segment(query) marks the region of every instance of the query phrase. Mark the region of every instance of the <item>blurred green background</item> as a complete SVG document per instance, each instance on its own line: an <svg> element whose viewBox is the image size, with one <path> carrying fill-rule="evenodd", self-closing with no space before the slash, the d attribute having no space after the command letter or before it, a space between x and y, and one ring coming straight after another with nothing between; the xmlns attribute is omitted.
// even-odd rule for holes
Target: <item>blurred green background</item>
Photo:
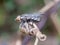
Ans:
<svg viewBox="0 0 60 45"><path fill-rule="evenodd" d="M31 13L36 12L40 9L45 5L44 2L44 0L0 0L0 34L7 33L11 34L18 31L18 25L19 25L15 20L16 16L19 15L26 13ZM52 24L50 20L48 19L46 23L46 24L42 30L42 32L49 33L51 31L53 30L51 26L52 26ZM58 13L58 20L60 23L60 7L59 9L60 5L59 4L59 6L57 11ZM48 31L49 31L49 32L48 32Z"/></svg>
<svg viewBox="0 0 60 45"><path fill-rule="evenodd" d="M0 37L1 35L3 39L7 39L7 36L9 39L9 35L13 35L12 34L17 32L18 30L19 22L18 24L15 20L16 16L26 13L31 13L36 12L42 8L45 4L44 5L44 0L0 0ZM53 28L53 24L49 18L48 19L45 25L42 30L42 32L48 35L53 35L51 36L53 37L54 33L55 35L57 31L55 28L54 26ZM59 9L60 5L60 3L57 11L58 15L58 20L60 25L60 7ZM51 38L51 39L50 38L50 36L47 42L50 42L48 41L52 42L50 40L54 40L53 39L55 40L56 41L55 39L56 39L57 38L54 39L54 38ZM58 40L60 39L60 38L57 34ZM45 45L45 43L43 44L44 45ZM51 42L50 44L52 44ZM46 43L46 44L47 44L48 43ZM54 42L54 41L53 41L53 42Z"/></svg>

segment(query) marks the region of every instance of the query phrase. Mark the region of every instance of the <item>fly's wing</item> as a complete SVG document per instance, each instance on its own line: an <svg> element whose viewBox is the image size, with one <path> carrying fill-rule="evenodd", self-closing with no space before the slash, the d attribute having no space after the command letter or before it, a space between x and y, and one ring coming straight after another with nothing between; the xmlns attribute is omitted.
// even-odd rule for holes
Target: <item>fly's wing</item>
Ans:
<svg viewBox="0 0 60 45"><path fill-rule="evenodd" d="M35 13L31 14L25 14L21 15L21 18L25 20L25 19L35 21L40 21L40 14L38 13Z"/></svg>
<svg viewBox="0 0 60 45"><path fill-rule="evenodd" d="M36 13L34 13L31 18L31 19L36 21L40 21L40 14Z"/></svg>

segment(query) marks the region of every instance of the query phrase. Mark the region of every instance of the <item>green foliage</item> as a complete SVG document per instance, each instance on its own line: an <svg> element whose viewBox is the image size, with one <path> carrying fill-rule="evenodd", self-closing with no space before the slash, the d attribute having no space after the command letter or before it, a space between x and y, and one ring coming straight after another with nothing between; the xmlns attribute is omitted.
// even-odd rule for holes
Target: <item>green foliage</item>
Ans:
<svg viewBox="0 0 60 45"><path fill-rule="evenodd" d="M60 24L60 6L57 11L58 15L58 20Z"/></svg>
<svg viewBox="0 0 60 45"><path fill-rule="evenodd" d="M34 10L34 8L38 8L43 6L44 4L43 0L29 0L30 2L30 4L26 4L20 5L18 6L18 10L23 13L26 12Z"/></svg>
<svg viewBox="0 0 60 45"><path fill-rule="evenodd" d="M7 11L8 10L13 10L15 7L13 0L4 0L4 5Z"/></svg>
<svg viewBox="0 0 60 45"><path fill-rule="evenodd" d="M0 7L0 26L2 26L5 22L5 12L3 8L4 7Z"/></svg>

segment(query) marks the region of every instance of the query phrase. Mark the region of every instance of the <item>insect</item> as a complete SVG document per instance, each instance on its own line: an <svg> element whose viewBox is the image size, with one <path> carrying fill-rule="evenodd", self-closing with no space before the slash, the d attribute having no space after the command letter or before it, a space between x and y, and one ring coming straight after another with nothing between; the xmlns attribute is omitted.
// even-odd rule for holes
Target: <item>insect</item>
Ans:
<svg viewBox="0 0 60 45"><path fill-rule="evenodd" d="M20 22L20 26L18 27L25 27L26 28L26 31L28 31L28 33L31 27L32 29L33 25L29 25L29 24L36 23L40 21L40 14L36 13L32 13L34 14L23 14L19 16L17 16L16 20ZM38 14L38 15L37 16L37 14ZM25 25L26 25L27 26L25 26Z"/></svg>
<svg viewBox="0 0 60 45"><path fill-rule="evenodd" d="M42 34L39 30L39 29L36 24L37 22L41 21L41 15L37 13L32 13L34 14L23 14L20 16L21 15L17 16L16 20L20 22L19 28L20 30L20 32L22 32L26 34L33 35L31 36L36 36L36 39L35 44L34 45L38 44L36 42L38 42L38 39L42 41L46 40L46 35Z"/></svg>

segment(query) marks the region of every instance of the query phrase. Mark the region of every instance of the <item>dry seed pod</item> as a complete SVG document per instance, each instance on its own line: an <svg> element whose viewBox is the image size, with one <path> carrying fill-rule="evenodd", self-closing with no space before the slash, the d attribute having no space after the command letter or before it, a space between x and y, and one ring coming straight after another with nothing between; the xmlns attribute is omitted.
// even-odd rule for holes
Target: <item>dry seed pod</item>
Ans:
<svg viewBox="0 0 60 45"><path fill-rule="evenodd" d="M41 41L45 41L47 37L46 36L46 35L38 32L36 35L37 38Z"/></svg>

